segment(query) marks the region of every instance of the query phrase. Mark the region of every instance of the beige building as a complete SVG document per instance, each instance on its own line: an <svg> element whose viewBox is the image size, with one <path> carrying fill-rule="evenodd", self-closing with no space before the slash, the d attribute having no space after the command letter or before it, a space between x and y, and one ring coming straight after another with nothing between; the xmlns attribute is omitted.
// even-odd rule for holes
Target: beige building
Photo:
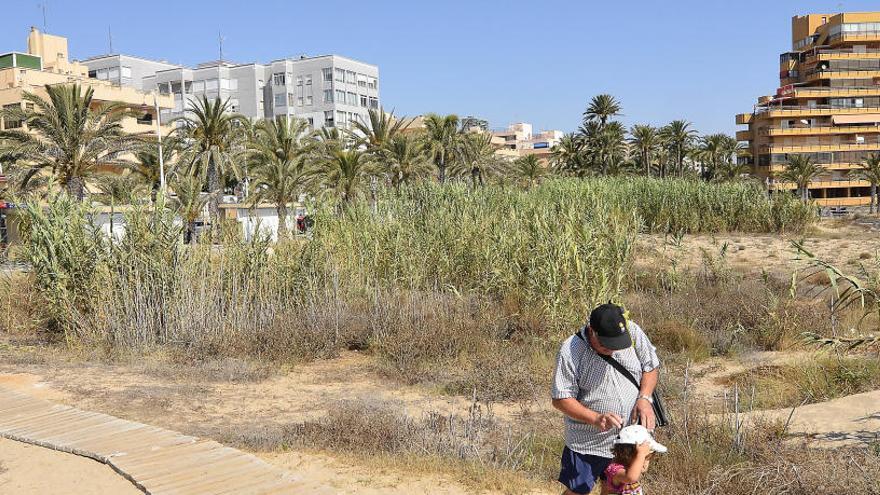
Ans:
<svg viewBox="0 0 880 495"><path fill-rule="evenodd" d="M532 124L522 122L510 124L505 130L491 131L501 150L507 150L515 152L515 156L537 155L543 159L548 158L553 148L558 145L564 134L561 130L546 130L534 133Z"/></svg>
<svg viewBox="0 0 880 495"><path fill-rule="evenodd" d="M148 133L156 131L155 110L157 101L160 110L173 108L173 99L169 96L143 92L132 88L115 85L109 82L89 78L86 66L69 60L67 38L43 33L32 27L27 40L27 53L12 52L0 56L0 106L23 105L23 92L29 92L45 96L45 85L51 85L77 83L93 89L95 106L110 102L121 102L133 110L134 115L125 119L122 124L129 133ZM19 126L17 122L0 122L3 129Z"/></svg>

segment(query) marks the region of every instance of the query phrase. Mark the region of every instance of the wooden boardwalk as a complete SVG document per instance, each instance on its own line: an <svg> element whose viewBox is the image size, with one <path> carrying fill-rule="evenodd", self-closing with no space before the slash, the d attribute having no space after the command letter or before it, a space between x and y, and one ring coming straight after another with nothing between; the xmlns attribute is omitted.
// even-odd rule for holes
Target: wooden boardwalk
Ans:
<svg viewBox="0 0 880 495"><path fill-rule="evenodd" d="M69 406L59 405L0 387L0 437L23 442L94 459L110 466L144 492L151 495L290 494L330 494L336 492L327 488L300 481L296 477L253 456L210 440L183 435L173 431L121 419L103 414L83 411Z"/></svg>

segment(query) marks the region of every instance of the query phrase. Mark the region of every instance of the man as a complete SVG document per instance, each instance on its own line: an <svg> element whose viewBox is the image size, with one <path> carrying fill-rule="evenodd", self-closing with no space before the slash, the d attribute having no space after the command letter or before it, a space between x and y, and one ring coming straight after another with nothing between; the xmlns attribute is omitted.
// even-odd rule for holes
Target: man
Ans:
<svg viewBox="0 0 880 495"><path fill-rule="evenodd" d="M628 424L641 424L650 430L654 430L655 420L651 397L658 380L660 363L654 347L639 326L627 320L621 307L610 303L598 306L591 312L588 325L579 332L565 340L558 353L552 389L552 405L565 414L565 448L562 455L559 481L567 487L563 495L588 494L611 461L611 448L619 429ZM615 359L629 371L641 385L639 389L599 355Z"/></svg>

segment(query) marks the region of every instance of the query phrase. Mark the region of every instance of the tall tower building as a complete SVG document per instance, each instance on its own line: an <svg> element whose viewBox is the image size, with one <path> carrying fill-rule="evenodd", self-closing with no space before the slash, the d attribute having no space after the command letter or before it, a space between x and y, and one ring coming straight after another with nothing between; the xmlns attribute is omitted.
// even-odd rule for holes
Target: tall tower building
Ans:
<svg viewBox="0 0 880 495"><path fill-rule="evenodd" d="M833 207L862 206L870 203L870 183L854 179L850 172L872 153L880 153L880 12L813 14L792 17L792 50L780 55L780 85L773 95L760 97L752 112L736 115L736 124L749 126L747 130L737 132L737 139L747 142L750 156L741 158L751 164L754 174L765 179L770 190L792 190L796 185L781 181L779 177L792 155L805 155L824 167L825 173L809 185L809 195L819 205Z"/></svg>

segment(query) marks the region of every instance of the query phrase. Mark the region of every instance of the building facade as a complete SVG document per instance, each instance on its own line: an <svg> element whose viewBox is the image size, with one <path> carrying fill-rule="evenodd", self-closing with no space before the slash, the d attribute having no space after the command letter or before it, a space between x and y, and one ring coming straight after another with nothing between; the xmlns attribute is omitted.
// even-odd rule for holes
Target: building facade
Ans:
<svg viewBox="0 0 880 495"><path fill-rule="evenodd" d="M809 185L809 194L819 205L833 207L862 206L870 203L870 183L854 179L851 173L872 153L880 153L880 12L866 13L813 14L792 17L792 50L780 55L780 86L773 95L760 97L752 112L737 115L736 122L749 128L737 133L737 139L746 142L750 156L742 158L750 164L754 174L765 179L770 190L793 190L796 185L779 180L791 156L805 155L824 167L825 173Z"/></svg>
<svg viewBox="0 0 880 495"><path fill-rule="evenodd" d="M28 37L28 53L11 52L0 56L0 107L21 107L28 104L23 97L26 91L46 98L45 86L78 83L93 90L93 105L98 106L112 102L122 103L131 111L132 115L124 117L122 124L125 131L133 133L156 133L156 127L154 117L156 105L161 109L171 107L171 98L143 92L133 88L116 85L110 82L89 78L87 66L69 61L67 38L45 34L33 28ZM24 128L24 123L0 120L0 129Z"/></svg>
<svg viewBox="0 0 880 495"><path fill-rule="evenodd" d="M558 130L544 130L537 133L533 133L533 126L528 123L521 122L511 124L505 129L492 132L496 144L502 150L511 150L518 156L537 155L542 159L547 159L553 149L563 137L564 133Z"/></svg>
<svg viewBox="0 0 880 495"><path fill-rule="evenodd" d="M106 79L118 84L174 97L174 106L161 114L163 121L182 116L193 100L202 98L228 100L232 111L253 119L292 116L304 119L314 128L327 127L350 127L355 121L366 121L368 110L380 108L378 67L337 55L280 59L267 63L234 64L227 61L207 62L191 68L124 55L107 55L83 60L91 77Z"/></svg>

